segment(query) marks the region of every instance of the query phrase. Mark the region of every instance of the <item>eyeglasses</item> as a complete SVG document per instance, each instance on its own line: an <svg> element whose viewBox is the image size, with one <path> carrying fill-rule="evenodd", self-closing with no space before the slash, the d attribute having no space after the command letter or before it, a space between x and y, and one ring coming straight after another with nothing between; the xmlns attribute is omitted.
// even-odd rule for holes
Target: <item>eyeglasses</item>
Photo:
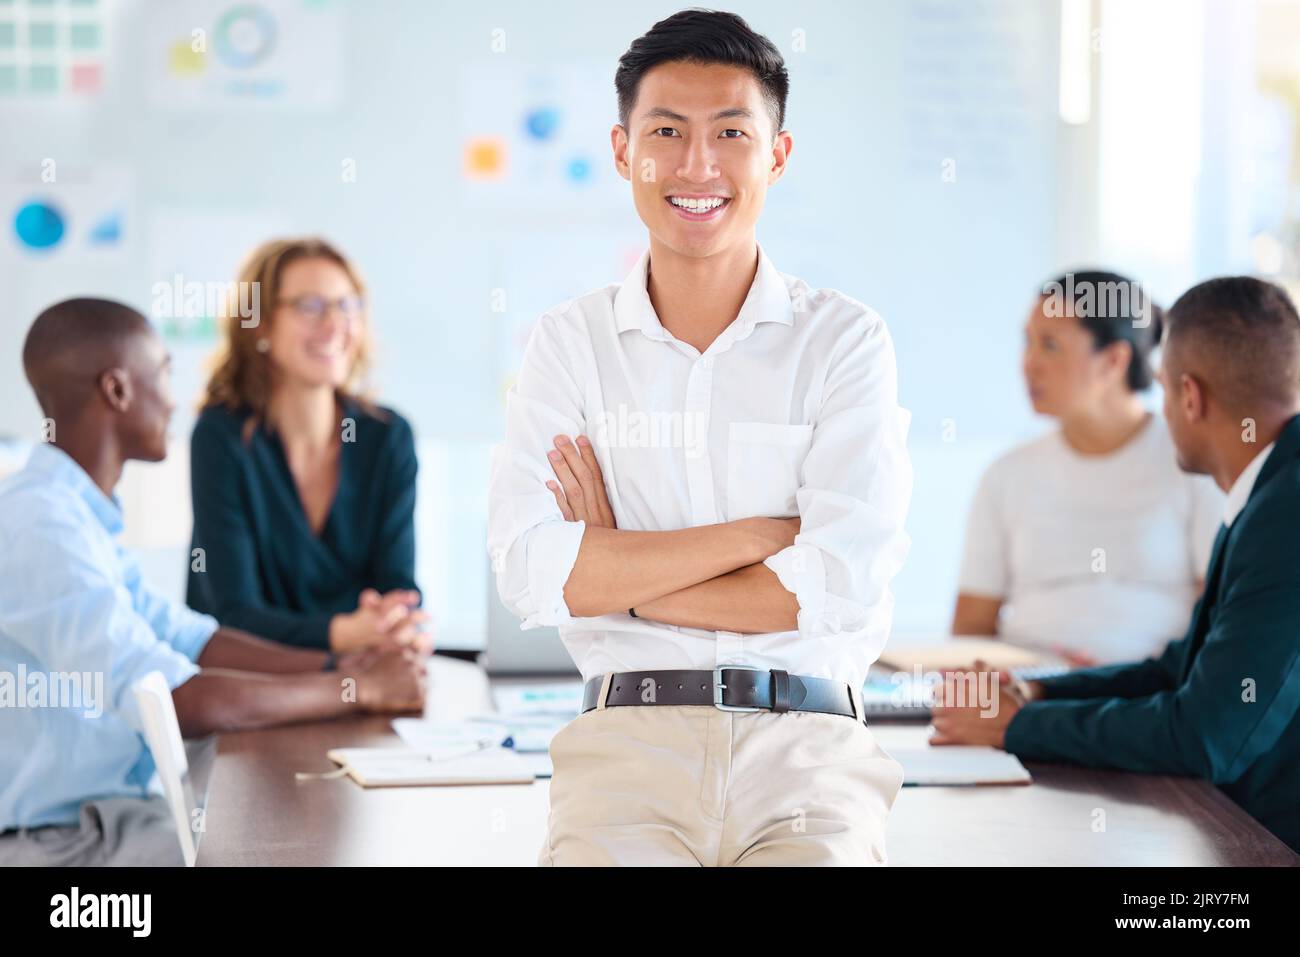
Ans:
<svg viewBox="0 0 1300 957"><path fill-rule="evenodd" d="M321 323L332 307L336 308L343 318L350 321L360 320L365 310L365 299L359 295L346 295L333 300L314 294L306 294L289 299L281 299L278 304L287 306L294 310L300 317L313 323Z"/></svg>

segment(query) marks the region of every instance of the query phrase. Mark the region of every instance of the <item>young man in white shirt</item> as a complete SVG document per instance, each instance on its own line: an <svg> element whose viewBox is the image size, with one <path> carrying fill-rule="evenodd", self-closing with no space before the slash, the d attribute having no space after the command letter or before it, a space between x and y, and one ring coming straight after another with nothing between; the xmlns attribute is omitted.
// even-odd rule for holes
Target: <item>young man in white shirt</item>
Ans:
<svg viewBox="0 0 1300 957"><path fill-rule="evenodd" d="M732 14L687 10L657 24L622 56L616 76L621 121L611 131L614 160L649 231L650 247L627 280L563 304L540 318L508 402L506 441L493 454L488 543L502 599L530 626L557 625L586 682L584 713L554 738L549 835L539 858L542 864L882 864L885 819L901 784L902 772L862 723L859 688L888 635L892 601L888 586L909 548L903 524L911 489L906 412L897 405L896 365L890 335L878 314L833 290L819 290L778 272L757 245L755 227L768 188L784 175L793 140L783 126L788 77L778 49Z"/></svg>

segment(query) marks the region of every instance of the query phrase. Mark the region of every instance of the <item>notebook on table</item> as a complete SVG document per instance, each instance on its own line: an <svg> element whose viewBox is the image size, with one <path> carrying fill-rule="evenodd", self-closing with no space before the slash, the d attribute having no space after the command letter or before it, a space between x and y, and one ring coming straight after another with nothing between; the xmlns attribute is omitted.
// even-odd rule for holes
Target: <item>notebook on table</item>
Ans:
<svg viewBox="0 0 1300 957"><path fill-rule="evenodd" d="M1047 653L1018 646L996 639L962 637L918 644L904 643L886 648L878 660L880 665L903 672L922 673L970 669L978 658L982 660L993 670L1018 671L1022 669L1041 669L1052 667L1064 671L1064 662Z"/></svg>
<svg viewBox="0 0 1300 957"><path fill-rule="evenodd" d="M904 786L949 786L1026 785L1032 783L1032 776L1015 756L994 748L978 746L925 746L890 749L889 753L904 769Z"/></svg>
<svg viewBox="0 0 1300 957"><path fill-rule="evenodd" d="M341 766L341 770L363 787L498 785L531 784L534 780L534 770L512 750L505 748L490 748L463 755L442 756L403 747L399 748L342 748L329 751L327 757Z"/></svg>
<svg viewBox="0 0 1300 957"><path fill-rule="evenodd" d="M929 744L930 732L926 727L896 725L874 726L871 731L879 745L902 766L905 786L949 786L1026 785L1032 783L1032 776L1016 756L993 747L977 746L934 746Z"/></svg>

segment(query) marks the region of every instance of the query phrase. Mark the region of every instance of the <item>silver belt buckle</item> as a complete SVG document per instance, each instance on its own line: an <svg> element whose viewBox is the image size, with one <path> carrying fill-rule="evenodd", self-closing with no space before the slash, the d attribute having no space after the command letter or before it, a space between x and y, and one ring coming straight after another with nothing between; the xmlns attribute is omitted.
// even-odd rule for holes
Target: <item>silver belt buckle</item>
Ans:
<svg viewBox="0 0 1300 957"><path fill-rule="evenodd" d="M740 665L728 665L713 668L713 705L719 710L727 712L750 713L766 710L755 706L731 706L723 703L723 691L728 687L722 680L722 672L726 670L755 672L763 670L755 667Z"/></svg>

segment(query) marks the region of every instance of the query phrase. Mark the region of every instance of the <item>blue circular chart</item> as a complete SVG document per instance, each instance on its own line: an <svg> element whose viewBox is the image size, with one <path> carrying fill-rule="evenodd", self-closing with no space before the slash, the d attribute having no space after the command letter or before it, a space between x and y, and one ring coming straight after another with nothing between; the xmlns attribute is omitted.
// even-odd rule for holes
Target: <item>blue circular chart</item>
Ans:
<svg viewBox="0 0 1300 957"><path fill-rule="evenodd" d="M560 115L558 110L550 107L543 107L529 112L525 120L525 127L529 135L536 140L543 141L551 139L558 129L560 122Z"/></svg>
<svg viewBox="0 0 1300 957"><path fill-rule="evenodd" d="M277 34L277 23L275 17L266 9L258 4L242 4L230 8L221 15L215 27L215 51L222 61L234 68L241 69L251 68L265 61L275 49Z"/></svg>
<svg viewBox="0 0 1300 957"><path fill-rule="evenodd" d="M569 179L576 184L585 184L590 180L592 173L591 162L584 156L578 156L571 159L566 170Z"/></svg>
<svg viewBox="0 0 1300 957"><path fill-rule="evenodd" d="M42 250L51 248L59 243L65 233L65 223L63 215L53 204L43 201L33 201L25 204L19 208L14 219L14 229L20 243L31 249Z"/></svg>

